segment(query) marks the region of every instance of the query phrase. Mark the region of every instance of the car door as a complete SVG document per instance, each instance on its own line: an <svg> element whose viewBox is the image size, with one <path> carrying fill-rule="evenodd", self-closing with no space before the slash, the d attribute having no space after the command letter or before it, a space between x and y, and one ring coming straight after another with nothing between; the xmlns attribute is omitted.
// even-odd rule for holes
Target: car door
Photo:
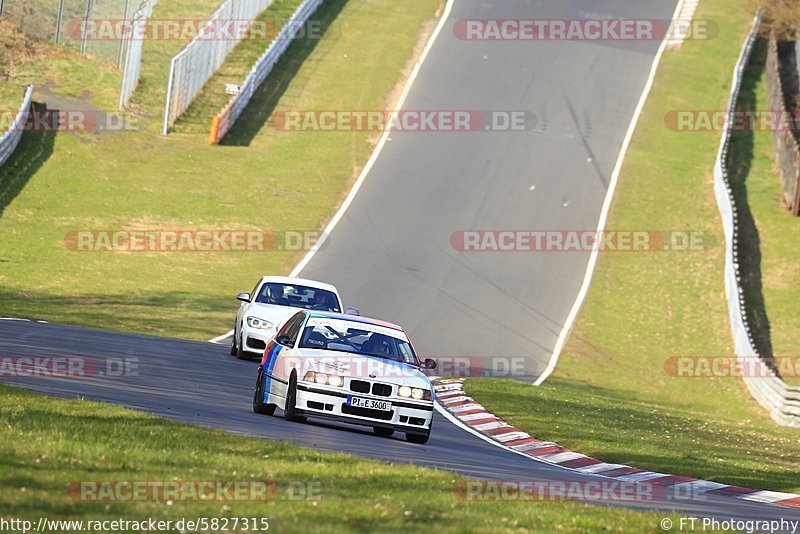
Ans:
<svg viewBox="0 0 800 534"><path fill-rule="evenodd" d="M277 333L267 346L262 364L264 367L268 382L267 390L276 395L285 398L288 384L292 370L298 364L292 356L293 348L297 343L297 339L307 314L302 310L290 318ZM285 344L280 344L276 340L284 335L288 340Z"/></svg>

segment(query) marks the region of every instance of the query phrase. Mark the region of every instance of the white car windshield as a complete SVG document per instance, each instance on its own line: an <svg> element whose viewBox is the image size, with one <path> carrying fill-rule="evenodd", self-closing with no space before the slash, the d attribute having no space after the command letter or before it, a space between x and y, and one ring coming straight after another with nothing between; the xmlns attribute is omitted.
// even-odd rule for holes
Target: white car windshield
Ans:
<svg viewBox="0 0 800 534"><path fill-rule="evenodd" d="M268 304L323 311L341 312L340 305L337 296L332 292L326 290L291 284L271 283L266 283L261 286L255 298L256 303Z"/></svg>
<svg viewBox="0 0 800 534"><path fill-rule="evenodd" d="M369 323L339 319L316 317L310 317L306 323L300 343L300 348L305 348L344 352L376 357L415 365L419 365L419 361L405 333L399 330Z"/></svg>

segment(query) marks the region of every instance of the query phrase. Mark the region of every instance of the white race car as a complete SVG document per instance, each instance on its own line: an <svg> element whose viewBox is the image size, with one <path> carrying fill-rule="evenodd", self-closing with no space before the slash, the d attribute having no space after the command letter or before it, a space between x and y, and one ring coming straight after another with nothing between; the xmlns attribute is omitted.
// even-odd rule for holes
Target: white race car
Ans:
<svg viewBox="0 0 800 534"><path fill-rule="evenodd" d="M334 286L316 281L278 276L264 276L256 285L252 293L239 293L236 298L242 302L236 314L230 353L241 359L257 357L263 353L267 343L284 323L300 309L308 309L339 312L343 310L341 300L337 290ZM358 313L358 309L350 308L347 313Z"/></svg>
<svg viewBox="0 0 800 534"><path fill-rule="evenodd" d="M403 329L393 324L362 317L330 312L309 310L299 312L289 319L268 344L259 367L252 408L256 413L272 415L277 407L283 408L285 419L303 422L308 416L327 418L353 424L371 426L377 435L387 437L397 431L405 433L407 441L426 444L430 435L434 406L434 392L430 381L423 371L436 368L436 362L430 358L421 363Z"/></svg>

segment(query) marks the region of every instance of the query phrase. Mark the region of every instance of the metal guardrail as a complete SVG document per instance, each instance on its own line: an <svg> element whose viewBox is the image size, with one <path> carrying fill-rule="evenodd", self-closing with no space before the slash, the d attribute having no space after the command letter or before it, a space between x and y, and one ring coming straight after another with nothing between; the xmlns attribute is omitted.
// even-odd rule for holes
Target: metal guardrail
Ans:
<svg viewBox="0 0 800 534"><path fill-rule="evenodd" d="M229 53L242 40L232 37L210 39L202 37L208 33L214 33L215 27L231 21L241 22L246 20L250 23L265 9L271 4L273 0L226 0L214 11L196 37L176 54L171 61L167 87L167 95L162 132L165 136L177 119L189 106L208 80L222 64ZM236 26L240 37L243 32L241 26Z"/></svg>
<svg viewBox="0 0 800 534"><path fill-rule="evenodd" d="M272 71L275 65L287 49L300 30L322 4L324 0L305 0L298 8L256 63L241 86L238 92L212 121L209 137L209 144L216 144L220 142L239 118L257 90Z"/></svg>
<svg viewBox="0 0 800 534"><path fill-rule="evenodd" d="M773 143L784 191L784 199L787 206L793 215L800 215L800 144L793 126L785 124L781 127L773 129ZM786 112L782 116L784 121L791 115L787 109L786 92L781 74L781 61L779 56L777 40L773 31L769 38L767 59L765 67L765 76L770 110ZM794 108L790 111L794 114Z"/></svg>
<svg viewBox="0 0 800 534"><path fill-rule="evenodd" d="M26 89L22 104L12 125L0 138L0 166L6 163L17 147L20 140L30 113L32 96L34 87L29 84Z"/></svg>
<svg viewBox="0 0 800 534"><path fill-rule="evenodd" d="M138 9L131 18L127 39L124 40L120 54L122 59L123 73L121 84L119 103L120 110L127 106L139 82L142 58L142 49L144 40L138 37L133 29L147 23L158 0L143 0Z"/></svg>
<svg viewBox="0 0 800 534"><path fill-rule="evenodd" d="M739 237L737 209L734 194L728 179L728 160L732 132L730 122L736 107L744 72L757 37L760 20L760 16L755 19L749 36L736 65L724 132L714 168L714 190L723 225L726 246L725 259L725 289L735 351L738 359L746 366L757 359L760 369L743 379L754 399L769 412L774 422L784 426L800 427L800 388L787 386L770 368L756 351L754 338L747 321L747 311L741 282L742 278L738 261L739 253Z"/></svg>

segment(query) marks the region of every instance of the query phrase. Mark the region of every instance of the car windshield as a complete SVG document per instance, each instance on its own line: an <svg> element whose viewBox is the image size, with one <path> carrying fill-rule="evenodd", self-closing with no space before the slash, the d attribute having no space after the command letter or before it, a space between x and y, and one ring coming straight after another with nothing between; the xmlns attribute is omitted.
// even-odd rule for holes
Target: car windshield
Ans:
<svg viewBox="0 0 800 534"><path fill-rule="evenodd" d="M306 323L299 347L352 353L367 356L371 356L419 366L419 361L407 337L403 331L374 324L341 319L310 317Z"/></svg>
<svg viewBox="0 0 800 534"><path fill-rule="evenodd" d="M338 298L334 293L326 290L291 284L271 283L264 283L255 298L255 302L260 303L323 311L341 312L340 305Z"/></svg>

